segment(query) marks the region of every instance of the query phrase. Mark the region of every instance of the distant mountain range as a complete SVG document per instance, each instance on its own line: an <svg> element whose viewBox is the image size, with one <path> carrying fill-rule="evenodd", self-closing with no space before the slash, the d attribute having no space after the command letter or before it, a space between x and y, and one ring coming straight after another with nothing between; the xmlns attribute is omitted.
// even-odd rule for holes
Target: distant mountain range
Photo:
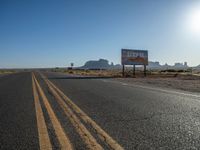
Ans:
<svg viewBox="0 0 200 150"><path fill-rule="evenodd" d="M160 65L160 63L158 62L154 62L150 61L148 66L146 67L149 69L158 69L158 70L162 69L166 70L167 69L188 69L189 67L185 61L184 65L183 63L176 63L173 65L164 64L166 65Z"/></svg>
<svg viewBox="0 0 200 150"><path fill-rule="evenodd" d="M191 68L200 70L200 65L193 67L189 67L186 62L182 63L176 63L173 65L164 64L166 65L160 65L159 62L154 62L150 61L148 67L150 69L156 69L160 70L163 69L161 70L172 69L186 69Z"/></svg>
<svg viewBox="0 0 200 150"><path fill-rule="evenodd" d="M105 59L101 59L97 60L92 60L88 61L81 67L78 68L85 69L120 69L122 66L119 64L114 65L113 63L109 64L109 61ZM158 62L149 61L149 65L146 67L149 69L163 70L170 69L186 69L190 68L187 64L186 62L182 63L176 63L173 65L167 65L169 64L162 65ZM193 67L191 68L200 69L200 65L199 65L195 67Z"/></svg>

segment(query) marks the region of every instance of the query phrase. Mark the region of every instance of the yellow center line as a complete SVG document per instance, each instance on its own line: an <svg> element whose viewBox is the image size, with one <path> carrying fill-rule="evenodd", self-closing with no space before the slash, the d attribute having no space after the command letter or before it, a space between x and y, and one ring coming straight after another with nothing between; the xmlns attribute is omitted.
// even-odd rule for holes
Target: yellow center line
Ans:
<svg viewBox="0 0 200 150"><path fill-rule="evenodd" d="M47 98L39 84L36 78L34 77L36 76L33 76L37 87L40 94L43 100L45 106L49 115L51 121L55 130L55 132L61 147L61 149L72 150L73 148L68 137L66 135L63 129L54 112L50 104L49 103Z"/></svg>
<svg viewBox="0 0 200 150"><path fill-rule="evenodd" d="M84 122L90 124L96 132L100 139L106 143L111 149L116 150L123 150L125 149L116 142L118 141L116 141L107 133L94 121L85 113L74 103L58 88L50 81L46 78L40 73L40 74L46 82L46 83L51 85L60 95L69 106L75 111Z"/></svg>
<svg viewBox="0 0 200 150"><path fill-rule="evenodd" d="M39 141L40 149L43 150L52 150L52 148L48 133L44 118L43 112L40 104L39 97L37 92L35 83L32 75L32 81L33 93L35 105L36 114L37 124L38 129Z"/></svg>
<svg viewBox="0 0 200 150"><path fill-rule="evenodd" d="M87 145L88 149L95 150L103 150L103 149L100 144L98 144L96 140L87 129L81 122L78 117L74 114L70 107L68 107L61 97L58 94L50 85L47 81L47 84L52 93L59 104L64 111L66 115L70 120L72 124L75 128L76 130L79 134L82 139L85 143Z"/></svg>

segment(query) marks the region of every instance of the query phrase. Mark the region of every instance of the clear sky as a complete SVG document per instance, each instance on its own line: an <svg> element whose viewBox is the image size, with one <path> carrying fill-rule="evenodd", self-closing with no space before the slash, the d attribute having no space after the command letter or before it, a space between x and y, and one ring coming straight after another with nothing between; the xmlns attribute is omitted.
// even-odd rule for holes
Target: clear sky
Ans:
<svg viewBox="0 0 200 150"><path fill-rule="evenodd" d="M122 48L144 49L149 50L149 59L153 61L158 61L162 64L166 63L170 64L187 61L190 66L192 66L200 64L200 34L197 21L200 17L197 12L200 8L200 0L0 0L0 68L5 67L13 68L14 67L44 67L67 66L72 62L77 66L83 65L85 61L103 58L107 59L115 64L120 62L120 52Z"/></svg>

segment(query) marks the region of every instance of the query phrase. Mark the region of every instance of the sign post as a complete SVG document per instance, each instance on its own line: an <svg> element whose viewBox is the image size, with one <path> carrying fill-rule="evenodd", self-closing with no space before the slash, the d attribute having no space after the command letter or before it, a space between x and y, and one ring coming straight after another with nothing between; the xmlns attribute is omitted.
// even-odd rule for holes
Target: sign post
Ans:
<svg viewBox="0 0 200 150"><path fill-rule="evenodd" d="M133 65L133 76L135 76L135 66L138 65L143 65L144 67L144 76L146 76L146 65L148 65L148 51L146 50L140 50L126 49L122 49L121 52L121 62L123 66L123 70L122 74L124 77L125 73L125 65Z"/></svg>
<svg viewBox="0 0 200 150"><path fill-rule="evenodd" d="M123 78L125 75L125 66L123 65L122 74Z"/></svg>
<svg viewBox="0 0 200 150"><path fill-rule="evenodd" d="M135 77L135 65L133 65L133 77Z"/></svg>
<svg viewBox="0 0 200 150"><path fill-rule="evenodd" d="M144 75L146 78L146 65L144 65Z"/></svg>

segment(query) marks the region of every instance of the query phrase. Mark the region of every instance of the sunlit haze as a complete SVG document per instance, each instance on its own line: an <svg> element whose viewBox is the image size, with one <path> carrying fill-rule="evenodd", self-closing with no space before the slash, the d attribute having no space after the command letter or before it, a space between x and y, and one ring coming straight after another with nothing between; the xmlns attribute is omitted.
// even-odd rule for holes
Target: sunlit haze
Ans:
<svg viewBox="0 0 200 150"><path fill-rule="evenodd" d="M72 61L75 66L80 66L89 60L96 60L100 58L104 58L115 64L120 64L121 61L120 52L122 48L140 49L149 50L149 61L158 61L162 64L168 63L172 65L177 62L188 62L188 66L196 66L200 64L200 2L197 0L156 0L152 1L146 0L84 0L78 0L74 1L62 0L57 1L53 0L0 0L0 68L18 68L41 67L62 67L69 66Z"/></svg>
<svg viewBox="0 0 200 150"><path fill-rule="evenodd" d="M193 8L191 8L190 12L188 14L188 20L187 18L188 23L188 27L190 30L188 31L195 35L200 37L200 5L198 5Z"/></svg>

